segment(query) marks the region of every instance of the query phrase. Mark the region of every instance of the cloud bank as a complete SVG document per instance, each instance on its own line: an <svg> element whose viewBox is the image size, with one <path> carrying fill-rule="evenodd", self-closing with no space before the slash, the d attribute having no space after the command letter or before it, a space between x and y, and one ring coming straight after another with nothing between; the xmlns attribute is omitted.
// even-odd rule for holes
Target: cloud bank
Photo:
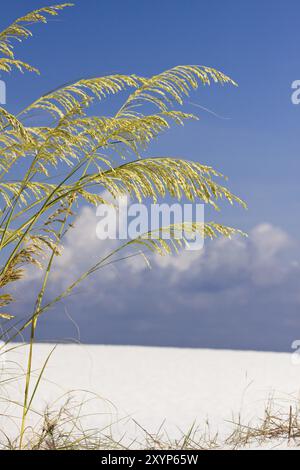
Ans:
<svg viewBox="0 0 300 470"><path fill-rule="evenodd" d="M265 222L253 228L248 238L220 239L205 243L204 249L198 252L183 251L179 256L166 257L152 256L150 270L141 257L124 260L101 269L77 288L70 298L57 305L40 320L40 339L47 340L77 339L84 342L115 344L131 344L271 350L290 350L292 341L300 338L300 254L299 243L294 240L282 229ZM49 299L64 288L114 246L114 242L104 242L97 239L95 230L97 219L94 210L85 206L78 217L75 228L67 233L63 255L57 259L48 294ZM37 287L39 280L36 274L28 277L23 289L22 296L17 305L20 316L28 311L33 290Z"/></svg>

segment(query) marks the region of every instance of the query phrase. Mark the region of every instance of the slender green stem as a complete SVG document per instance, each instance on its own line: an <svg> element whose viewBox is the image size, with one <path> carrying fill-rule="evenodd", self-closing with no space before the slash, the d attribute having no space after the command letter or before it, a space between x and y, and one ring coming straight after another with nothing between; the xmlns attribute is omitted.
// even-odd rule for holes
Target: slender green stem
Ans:
<svg viewBox="0 0 300 470"><path fill-rule="evenodd" d="M35 337L35 333L39 316L39 312L45 292L55 254L54 248L50 256L43 281L42 286L37 298L33 315L33 319L31 325L31 330L27 368L25 385L23 406L22 411L22 416L20 436L20 449L22 448L25 430L26 422L26 418L32 402L33 397L36 392L41 376L40 376L33 393L32 397L28 404L29 396L29 389L31 380L32 372L32 367L33 349ZM58 233L58 241L60 241L64 231L72 205L72 200L69 205L66 209L66 213ZM83 173L83 177L85 175L89 167L91 161L90 159L87 163ZM44 366L43 370L46 368Z"/></svg>

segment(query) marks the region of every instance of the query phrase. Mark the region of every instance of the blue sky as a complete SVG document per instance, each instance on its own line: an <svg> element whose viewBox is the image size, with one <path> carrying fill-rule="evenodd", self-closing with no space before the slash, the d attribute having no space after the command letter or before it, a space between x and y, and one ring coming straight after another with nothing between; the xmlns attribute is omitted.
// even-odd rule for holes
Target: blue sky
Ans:
<svg viewBox="0 0 300 470"><path fill-rule="evenodd" d="M34 26L34 37L16 48L20 56L41 69L41 76L15 74L7 79L9 109L16 110L40 95L64 83L88 76L95 76L113 73L133 73L150 75L178 64L202 64L215 66L233 77L239 83L239 88L220 88L216 86L196 93L191 100L228 119L219 119L191 105L187 109L200 115L200 122L188 124L182 131L177 129L162 138L156 150L209 162L231 177L231 186L248 201L249 209L246 215L239 210L225 215L234 223L235 219L246 228L262 220L283 224L297 236L296 214L299 210L299 194L298 173L299 167L297 134L300 124L300 107L291 104L291 82L299 78L299 20L300 4L296 1L281 2L237 1L165 1L139 2L79 0L74 7L66 10L56 20L51 20L47 26L41 25ZM17 15L41 6L40 1L28 1L21 3L13 0L2 7L1 24L8 25ZM44 6L52 2L41 2ZM110 109L104 106L104 112Z"/></svg>
<svg viewBox="0 0 300 470"><path fill-rule="evenodd" d="M183 129L175 129L163 136L151 150L156 154L180 156L211 164L230 177L230 188L246 200L249 207L248 211L226 207L218 219L250 232L264 223L280 229L298 245L298 219L300 200L299 173L299 147L300 107L291 103L291 82L300 78L299 61L299 24L300 4L297 0L279 1L237 0L219 1L189 0L115 1L77 0L75 7L65 10L58 18L34 27L34 37L16 48L19 57L40 68L41 76L14 74L10 76L2 74L7 84L7 108L15 112L42 94L64 83L86 77L117 73L154 74L178 64L203 64L216 67L229 75L239 84L239 88L214 86L199 90L191 96L191 101L213 111L218 117L190 104L185 109L198 114L200 121L187 124ZM258 319L252 334L247 339L247 347L264 349L288 349L290 331L300 326L297 322L298 302L286 305L286 287L291 288L291 278L275 288L281 292L282 311L287 312L292 320L291 330L287 328L286 339L282 342L279 334L264 348L263 340L257 345L255 338L262 325L259 321L273 305L272 295L253 308ZM32 9L53 3L28 0L24 2L12 0L1 7L1 26L5 27L14 19ZM218 342L217 347L243 346L243 341L238 341L228 326L233 318L228 313L228 322L219 335L224 339ZM176 334L162 336L161 344L190 345L188 339L181 344ZM217 342L207 340L201 339L190 342L194 346L214 346ZM123 314L129 316L135 302L124 299ZM237 313L241 325L250 308L244 305ZM116 343L134 341L125 330L124 336L116 335ZM149 320L149 333L146 340L139 340L151 345L151 337L156 337ZM298 255L298 248L289 257L287 263L294 262ZM88 331L83 340L97 342L97 335L89 336ZM107 114L113 103L110 99L102 108ZM52 337L57 333L53 319ZM218 316L215 310L212 315L218 324ZM277 328L280 332L280 311ZM228 311L236 308L233 302ZM253 286L247 285L250 293ZM199 285L190 294L199 290Z"/></svg>

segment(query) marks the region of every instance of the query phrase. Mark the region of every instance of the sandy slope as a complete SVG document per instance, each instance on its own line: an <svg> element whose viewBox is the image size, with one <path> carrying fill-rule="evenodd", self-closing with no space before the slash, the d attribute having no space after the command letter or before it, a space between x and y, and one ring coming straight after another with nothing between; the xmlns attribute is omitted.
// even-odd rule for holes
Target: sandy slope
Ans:
<svg viewBox="0 0 300 470"><path fill-rule="evenodd" d="M50 359L41 388L34 404L35 409L39 410L56 399L63 393L73 390L87 390L102 398L95 398L87 404L85 410L94 415L86 419L89 425L101 427L121 419L114 427L115 432L123 432L125 427L133 436L138 431L131 418L133 418L150 432L155 432L165 419L164 426L172 437L178 436L178 429L185 430L195 421L203 427L205 418L209 419L212 429L218 429L220 433L225 435L232 427L227 421L241 413L245 421L262 415L265 404L271 394L275 394L283 407L287 407L298 395L300 388L300 365L293 365L290 354L212 350L81 345L59 345ZM6 371L17 372L15 363L24 364L25 352L26 347L22 347L6 354ZM34 367L37 371L52 346L47 344L37 344L35 348L35 360ZM20 400L21 384L17 381L2 388L10 399ZM1 411L13 411L17 415L17 409L2 402ZM13 424L5 421L6 430L11 433L15 429ZM84 397L92 397L84 393Z"/></svg>

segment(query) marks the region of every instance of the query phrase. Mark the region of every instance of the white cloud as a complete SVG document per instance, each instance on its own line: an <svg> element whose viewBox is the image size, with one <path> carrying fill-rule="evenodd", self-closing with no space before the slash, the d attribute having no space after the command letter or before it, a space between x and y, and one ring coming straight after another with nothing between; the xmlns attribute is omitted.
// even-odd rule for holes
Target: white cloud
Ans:
<svg viewBox="0 0 300 470"><path fill-rule="evenodd" d="M210 322L220 322L226 332L233 321L232 331L240 325L241 332L247 322L258 323L270 322L270 312L274 311L274 317L280 327L280 321L294 325L296 320L295 313L300 305L300 266L299 262L300 252L298 245L283 229L264 223L253 228L248 238L236 237L231 240L221 238L205 244L204 250L198 251L183 251L180 255L163 257L151 256L152 270L148 269L143 259L137 257L114 264L100 270L87 280L79 289L79 293L71 297L67 304L79 323L83 311L85 318L91 319L92 323L110 331L111 337L124 338L117 341L126 343L132 341L125 336L129 334L129 328L153 340L155 345L157 337L168 338L168 331L163 330L166 326L166 317L174 318L173 328L186 316L190 322L197 317L197 322L204 321L203 332L207 327L212 335L219 333L209 329ZM116 246L116 242L99 241L96 236L96 226L97 220L94 208L84 207L76 221L75 228L69 231L65 239L63 255L57 259L49 292L55 293L64 288L84 271ZM96 331L86 330L87 340L95 341ZM111 330L115 317L119 319L120 331ZM192 339L195 332L190 330L191 339L187 338L183 344L195 343L197 339ZM180 341L180 327L177 327L176 338L175 343ZM280 316L280 307L287 316ZM113 342L108 334L107 342ZM55 320L51 329L55 330ZM203 334L198 331L199 338Z"/></svg>

